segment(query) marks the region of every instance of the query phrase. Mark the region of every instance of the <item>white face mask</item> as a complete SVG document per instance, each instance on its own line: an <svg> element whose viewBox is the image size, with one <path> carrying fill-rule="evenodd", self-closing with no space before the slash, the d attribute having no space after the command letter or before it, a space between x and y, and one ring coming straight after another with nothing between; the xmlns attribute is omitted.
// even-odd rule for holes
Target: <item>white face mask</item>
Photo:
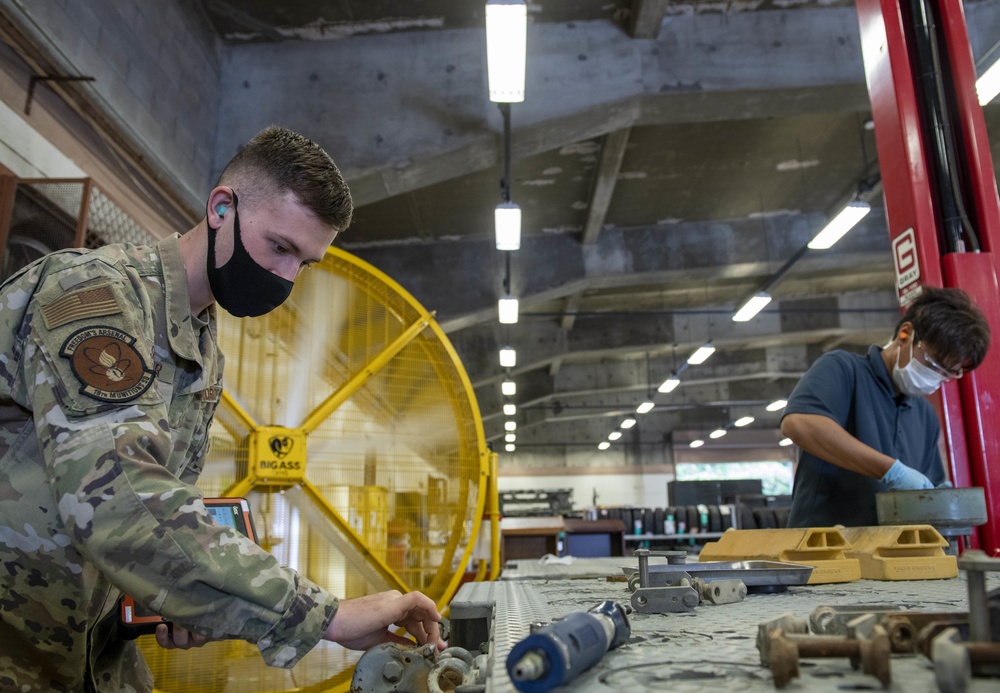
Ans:
<svg viewBox="0 0 1000 693"><path fill-rule="evenodd" d="M910 396L929 395L937 391L947 378L943 376L913 357L913 338L910 342L910 359L907 365L901 369L898 364L900 354L897 350L897 358L892 375L894 384L902 393Z"/></svg>

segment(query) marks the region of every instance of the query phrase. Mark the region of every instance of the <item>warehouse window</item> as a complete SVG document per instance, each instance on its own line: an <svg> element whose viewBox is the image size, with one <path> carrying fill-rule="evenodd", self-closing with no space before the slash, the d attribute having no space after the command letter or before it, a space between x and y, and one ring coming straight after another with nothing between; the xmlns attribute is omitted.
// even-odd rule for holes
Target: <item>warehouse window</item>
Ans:
<svg viewBox="0 0 1000 693"><path fill-rule="evenodd" d="M762 492L766 495L782 495L791 494L793 474L791 461L763 461L759 462L686 463L677 463L676 468L676 480L681 481L696 481L742 479L760 479L762 483Z"/></svg>

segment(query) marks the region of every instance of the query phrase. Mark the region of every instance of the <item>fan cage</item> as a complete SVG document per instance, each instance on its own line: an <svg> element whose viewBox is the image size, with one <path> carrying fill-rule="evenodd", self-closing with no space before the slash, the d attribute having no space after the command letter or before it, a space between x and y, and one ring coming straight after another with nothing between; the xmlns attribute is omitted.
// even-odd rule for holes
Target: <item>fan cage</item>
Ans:
<svg viewBox="0 0 1000 693"><path fill-rule="evenodd" d="M431 315L391 279L352 255L332 248L324 260L299 278L288 302L265 317L241 321L219 312L219 342L226 356L225 385L235 408L224 398L211 429L212 446L199 483L207 496L224 495L249 480L249 497L260 543L279 559L340 597L350 598L395 586L378 567L381 562L405 588L422 591L443 606L451 598L466 570L484 509L488 461L478 407L468 378L453 348ZM178 655L142 642L160 691L254 691L346 688L357 653L323 642L289 672L264 666L254 645L228 641ZM253 477L248 439L254 427L279 426L297 430L308 422L305 481L339 517L332 519L298 485ZM346 387L351 395L317 419L316 414ZM426 325L400 347L398 342L420 325ZM351 544L350 533L363 543L363 552ZM397 351L377 368L387 349Z"/></svg>
<svg viewBox="0 0 1000 693"><path fill-rule="evenodd" d="M353 597L394 586L423 590L443 608L465 574L485 504L489 465L480 415L470 382L450 342L429 313L395 282L357 257L331 248L325 259L298 279L289 301L265 317L242 321L220 311L218 339L226 356L224 399L210 428L211 447L199 484L206 496L226 495L230 489L246 487L261 543L285 565L293 566L340 597ZM90 179L18 180L3 271L5 277L42 254L64 247L96 247L115 242L151 244L157 241ZM151 637L138 640L160 691L208 691L347 690L357 653L323 642L290 671L265 667L254 644L228 640L185 652L162 650ZM305 483L316 496L297 486L252 479L248 436L259 426L299 427L308 422ZM347 392L328 412L322 405Z"/></svg>

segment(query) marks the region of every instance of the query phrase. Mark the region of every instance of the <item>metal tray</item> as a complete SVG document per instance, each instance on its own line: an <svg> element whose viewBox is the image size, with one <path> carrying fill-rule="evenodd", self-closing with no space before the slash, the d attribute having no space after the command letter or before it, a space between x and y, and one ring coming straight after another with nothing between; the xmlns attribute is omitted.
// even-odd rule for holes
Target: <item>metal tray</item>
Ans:
<svg viewBox="0 0 1000 693"><path fill-rule="evenodd" d="M649 566L651 586L658 586L657 575L684 573L709 581L716 579L739 579L748 587L759 587L801 585L806 585L815 566L775 561L748 560L731 562L707 562L676 564L654 564ZM638 567L622 567L623 571L628 578L638 573Z"/></svg>

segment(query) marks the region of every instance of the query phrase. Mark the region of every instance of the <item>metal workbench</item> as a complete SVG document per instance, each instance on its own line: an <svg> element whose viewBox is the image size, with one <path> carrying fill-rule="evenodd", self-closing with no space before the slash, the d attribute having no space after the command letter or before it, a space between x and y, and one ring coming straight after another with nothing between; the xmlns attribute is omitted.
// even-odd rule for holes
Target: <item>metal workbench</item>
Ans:
<svg viewBox="0 0 1000 693"><path fill-rule="evenodd" d="M606 655L600 663L559 691L607 692L670 691L674 693L718 691L775 692L770 670L761 666L756 644L758 624L788 611L805 620L818 605L895 604L908 611L963 611L967 609L967 587L964 572L957 579L887 582L866 580L837 584L793 586L777 594L749 594L741 603L699 606L691 613L659 615L631 614L631 641ZM452 623L466 619L490 621L491 643L487 693L517 693L506 672L505 663L512 646L528 635L531 622L548 621L574 611L585 610L608 598L628 605L631 596L624 582L608 580L607 576L622 577L621 565L634 565L632 558L578 559L568 564L521 561L504 572L499 582L464 584L451 603ZM800 677L792 681L784 691L809 691L882 690L881 684L874 678L852 670L847 659L802 659ZM919 655L892 655L892 684L889 690L910 693L936 693L933 663ZM969 693L1000 692L1000 679L974 678ZM1000 588L1000 573L986 574L987 589Z"/></svg>

